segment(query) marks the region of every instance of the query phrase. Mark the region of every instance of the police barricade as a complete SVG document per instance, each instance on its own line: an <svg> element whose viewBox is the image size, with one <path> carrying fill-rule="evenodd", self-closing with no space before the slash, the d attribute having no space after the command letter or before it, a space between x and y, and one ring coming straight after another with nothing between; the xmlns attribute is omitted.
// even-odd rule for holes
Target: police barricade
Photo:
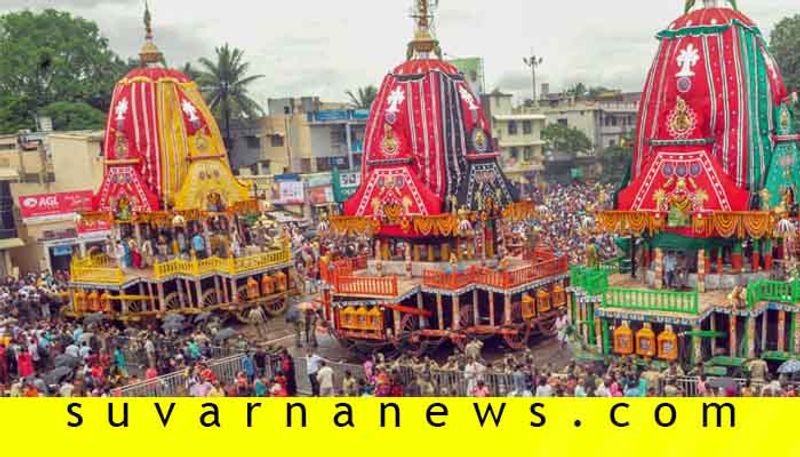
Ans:
<svg viewBox="0 0 800 457"><path fill-rule="evenodd" d="M428 376L434 387L435 394L439 396L468 396L470 389L476 385L478 381L483 381L493 396L506 396L515 390L512 374L501 372L485 372L470 378L462 370L432 370L418 373L408 366L393 367L391 374L405 387L416 381L418 377ZM366 377L362 365L325 361L334 371L334 390L339 395L342 391L342 382L347 371L351 373L354 379L358 380ZM295 361L296 380L299 393L305 395L311 394L311 387L310 380L307 374L307 357L297 357Z"/></svg>
<svg viewBox="0 0 800 457"><path fill-rule="evenodd" d="M188 396L187 370L185 369L123 387L118 392L117 396L130 397L177 397ZM248 356L243 353L206 362L207 367L212 370L219 381L228 384L234 382L238 373L244 370L245 360Z"/></svg>

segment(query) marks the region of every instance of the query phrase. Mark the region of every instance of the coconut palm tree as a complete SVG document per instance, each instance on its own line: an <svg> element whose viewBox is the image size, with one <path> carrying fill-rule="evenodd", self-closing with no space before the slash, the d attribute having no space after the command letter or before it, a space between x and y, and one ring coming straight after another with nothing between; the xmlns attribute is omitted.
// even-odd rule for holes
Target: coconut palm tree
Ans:
<svg viewBox="0 0 800 457"><path fill-rule="evenodd" d="M372 85L358 88L356 93L350 90L346 91L346 95L350 98L350 104L357 109L370 109L374 101L377 97L377 88Z"/></svg>
<svg viewBox="0 0 800 457"><path fill-rule="evenodd" d="M216 57L215 61L205 58L199 59L198 83L213 113L223 125L225 136L225 142L228 149L232 148L231 120L255 118L263 114L263 109L250 97L248 89L253 82L263 77L263 75L248 75L249 63L243 60L244 50L230 47L227 43L215 49Z"/></svg>

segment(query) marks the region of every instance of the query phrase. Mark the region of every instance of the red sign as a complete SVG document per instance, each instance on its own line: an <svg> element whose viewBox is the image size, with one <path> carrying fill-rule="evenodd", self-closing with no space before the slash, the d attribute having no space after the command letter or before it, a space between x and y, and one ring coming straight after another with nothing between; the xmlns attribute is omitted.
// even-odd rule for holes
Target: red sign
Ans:
<svg viewBox="0 0 800 457"><path fill-rule="evenodd" d="M23 219L28 218L62 216L66 216L76 213L91 210L92 191L78 191L22 196L18 197L21 216Z"/></svg>
<svg viewBox="0 0 800 457"><path fill-rule="evenodd" d="M89 222L85 221L80 221L77 227L78 234L86 234L100 232L111 231L111 224L106 221L93 221Z"/></svg>

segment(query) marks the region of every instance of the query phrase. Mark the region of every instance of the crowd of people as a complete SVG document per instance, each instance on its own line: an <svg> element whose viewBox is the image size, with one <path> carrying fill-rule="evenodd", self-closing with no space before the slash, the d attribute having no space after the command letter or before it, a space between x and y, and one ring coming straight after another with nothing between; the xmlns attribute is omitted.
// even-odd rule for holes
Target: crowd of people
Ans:
<svg viewBox="0 0 800 457"><path fill-rule="evenodd" d="M0 396L109 396L122 387L192 366L199 361L226 354L245 351L251 344L239 334L225 341L226 347L221 347L213 338L218 329L212 325L191 325L185 330L177 330L172 326L154 324L146 328L127 327L104 319L102 315L92 315L80 320L66 320L58 311L65 302L67 275L63 273L50 274L46 272L38 275L27 275L19 280L6 279L0 287Z"/></svg>
<svg viewBox="0 0 800 457"><path fill-rule="evenodd" d="M571 264L587 264L587 247L593 244L600 260L607 259L617 256L617 248L614 235L594 231L594 211L608 207L611 203L614 190L612 185L574 183L570 185L553 184L534 188L531 194L532 201L537 205L538 217L532 222L533 230L555 250L558 255L567 254Z"/></svg>

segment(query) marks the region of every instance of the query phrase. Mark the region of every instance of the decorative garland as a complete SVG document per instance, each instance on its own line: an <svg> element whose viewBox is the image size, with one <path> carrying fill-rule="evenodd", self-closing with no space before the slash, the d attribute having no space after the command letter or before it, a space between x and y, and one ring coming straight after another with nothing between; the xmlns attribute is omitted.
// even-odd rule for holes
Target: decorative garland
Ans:
<svg viewBox="0 0 800 457"><path fill-rule="evenodd" d="M744 238L748 236L755 239L760 239L770 235L774 229L776 221L770 212L762 211L729 212L721 211L706 213L696 213L692 215L692 229L696 234L704 236L719 236L725 238ZM621 211L602 211L597 213L597 224L600 229L606 232L627 234L628 233L640 234L646 231L651 235L664 229L667 217L661 212Z"/></svg>
<svg viewBox="0 0 800 457"><path fill-rule="evenodd" d="M330 219L330 225L332 230L336 233L346 235L353 235L367 233L373 233L379 231L381 227L380 221L379 220L367 217L353 216L332 216Z"/></svg>
<svg viewBox="0 0 800 457"><path fill-rule="evenodd" d="M522 202L510 203L502 212L502 215L504 219L514 222L524 221L538 217L538 214L532 202L526 201Z"/></svg>

